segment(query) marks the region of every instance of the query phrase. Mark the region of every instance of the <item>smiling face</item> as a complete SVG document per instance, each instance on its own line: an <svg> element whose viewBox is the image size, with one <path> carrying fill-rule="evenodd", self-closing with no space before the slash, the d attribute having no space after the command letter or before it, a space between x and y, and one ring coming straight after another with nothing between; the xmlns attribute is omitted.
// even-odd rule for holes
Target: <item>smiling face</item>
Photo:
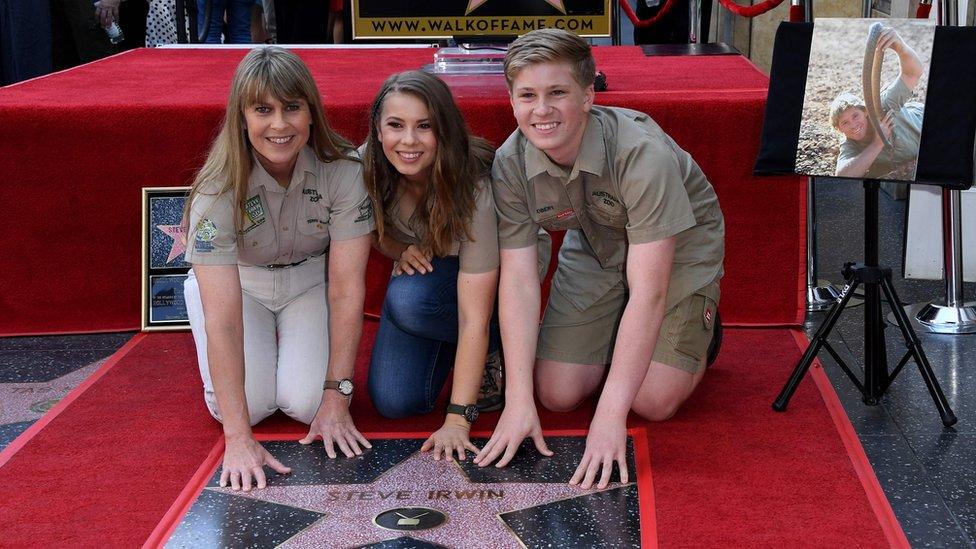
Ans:
<svg viewBox="0 0 976 549"><path fill-rule="evenodd" d="M406 180L417 183L422 183L429 180L432 167L436 159L437 149L437 139L433 128L430 114L424 102L414 95L407 93L392 92L385 97L379 118L377 138L381 144L385 157Z"/></svg>
<svg viewBox="0 0 976 549"><path fill-rule="evenodd" d="M289 181L300 151L308 142L312 120L308 104L305 100L289 100L284 103L272 97L265 98L244 108L244 120L248 137L260 163L271 176L284 185Z"/></svg>
<svg viewBox="0 0 976 549"><path fill-rule="evenodd" d="M593 104L594 92L592 85L584 89L574 78L570 64L563 62L543 62L525 66L512 80L511 101L519 129L531 143L559 165L572 166L575 162L586 126L589 111Z"/></svg>
<svg viewBox="0 0 976 549"><path fill-rule="evenodd" d="M849 107L837 118L837 129L840 131L849 139L857 141L864 141L873 135L873 130L863 110L857 107Z"/></svg>

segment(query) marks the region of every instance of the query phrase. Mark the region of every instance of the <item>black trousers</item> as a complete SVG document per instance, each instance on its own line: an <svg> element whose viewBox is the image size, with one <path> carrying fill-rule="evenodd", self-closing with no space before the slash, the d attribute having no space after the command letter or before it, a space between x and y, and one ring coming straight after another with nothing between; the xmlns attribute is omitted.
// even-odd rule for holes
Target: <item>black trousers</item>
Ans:
<svg viewBox="0 0 976 549"><path fill-rule="evenodd" d="M643 29L634 28L634 44L684 44L689 43L690 27L690 17L689 13L691 0L673 0L672 9L659 21L650 27ZM707 42L713 0L701 0L700 20L701 28L698 43ZM655 7L648 7L646 0L636 0L636 7L635 11L639 19L646 20L655 16L667 0L661 0Z"/></svg>
<svg viewBox="0 0 976 549"><path fill-rule="evenodd" d="M328 26L329 4L328 0L275 0L276 34L277 44L324 44L329 42L329 30Z"/></svg>

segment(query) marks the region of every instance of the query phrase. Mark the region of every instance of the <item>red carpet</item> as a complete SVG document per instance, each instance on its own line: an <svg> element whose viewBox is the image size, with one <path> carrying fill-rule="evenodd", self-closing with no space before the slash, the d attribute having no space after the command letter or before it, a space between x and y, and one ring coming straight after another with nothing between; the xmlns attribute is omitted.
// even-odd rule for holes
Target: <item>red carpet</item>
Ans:
<svg viewBox="0 0 976 549"><path fill-rule="evenodd" d="M842 410L837 415L836 400L828 383L817 389L818 368L801 386L785 415L773 412L769 405L800 353L791 330L728 330L719 362L712 367L696 394L674 419L659 425L632 420L631 428L646 428L653 476L655 516L644 521L645 527L656 521L659 544L666 547L719 546L801 546L908 546ZM0 457L0 520L3 546L138 546L146 540L212 449L220 431L204 408L191 340L188 334L151 334L122 350L88 389L81 388L47 424L29 432ZM362 431L417 432L440 426L439 413L413 420L390 421L377 416L362 394L354 401L354 415ZM542 413L546 430L585 428L592 406L567 414ZM259 426L258 433L304 434L304 426L277 416ZM368 352L362 351L357 369L360 387L364 387ZM368 323L362 349L369 349L376 324ZM489 430L498 415L490 413L478 429Z"/></svg>
<svg viewBox="0 0 976 549"><path fill-rule="evenodd" d="M199 166L224 110L230 77L244 50L136 50L71 70L4 88L0 119L0 203L6 206L0 249L25 251L30 258L8 263L0 273L0 334L111 331L139 328L140 188L185 185ZM597 67L608 76L609 90L597 94L596 102L646 111L695 158L716 188L726 219L726 277L723 282L722 316L727 324L797 325L802 317L804 261L805 193L803 177L756 178L750 174L758 149L768 79L747 60L739 56L645 57L637 47L596 47ZM297 50L309 65L324 96L329 119L341 133L358 142L365 137L367 108L382 80L391 72L417 68L431 61L432 50ZM468 86L454 88L472 132L499 143L516 127L504 89ZM389 271L373 265L370 306L375 312Z"/></svg>

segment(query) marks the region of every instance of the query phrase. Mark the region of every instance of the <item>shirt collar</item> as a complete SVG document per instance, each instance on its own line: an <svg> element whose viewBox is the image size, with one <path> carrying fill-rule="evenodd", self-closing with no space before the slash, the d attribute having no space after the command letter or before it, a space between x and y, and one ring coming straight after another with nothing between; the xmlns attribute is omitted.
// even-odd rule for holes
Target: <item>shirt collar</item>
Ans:
<svg viewBox="0 0 976 549"><path fill-rule="evenodd" d="M306 173L315 174L316 155L310 146L306 145L300 150L288 189L298 186L303 180ZM286 192L277 182L265 169L258 159L256 154L252 149L251 153L252 161L252 168L250 176L250 182L251 186L263 186L267 190L282 192Z"/></svg>
<svg viewBox="0 0 976 549"><path fill-rule="evenodd" d="M598 119L591 110L589 115L578 155L575 163L567 178L567 170L554 162L544 153L536 147L526 138L525 162L525 172L528 180L544 172L554 177L565 178L569 180L575 179L581 171L602 177L606 162L603 127Z"/></svg>

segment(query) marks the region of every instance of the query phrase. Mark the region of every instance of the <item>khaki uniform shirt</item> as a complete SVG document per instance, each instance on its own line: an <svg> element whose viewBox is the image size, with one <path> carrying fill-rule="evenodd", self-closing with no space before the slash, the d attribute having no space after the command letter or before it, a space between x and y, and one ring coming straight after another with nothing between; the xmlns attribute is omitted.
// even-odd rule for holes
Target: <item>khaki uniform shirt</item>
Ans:
<svg viewBox="0 0 976 549"><path fill-rule="evenodd" d="M499 257L497 221L490 182L486 179L477 183L475 190L475 207L469 228L471 239L463 235L453 243L449 255L459 257L460 272L474 274L492 271L499 266ZM400 209L400 197L398 196L391 205L391 211L387 212L390 236L403 243L419 245L426 229L421 223L415 209L408 218Z"/></svg>
<svg viewBox="0 0 976 549"><path fill-rule="evenodd" d="M582 312L623 280L628 244L646 243L676 236L676 246L666 304L667 309L723 275L724 221L714 190L690 155L684 151L646 114L626 109L595 106L591 109L575 166L569 171L555 164L516 130L496 152L491 179L499 218L499 245L503 248L518 248L535 245L538 227L548 230L569 229L559 253L559 266L552 284Z"/></svg>
<svg viewBox="0 0 976 549"><path fill-rule="evenodd" d="M891 139L892 147L885 146L865 175L866 178L883 178L906 164L917 162L924 111L922 103L907 102L913 95L900 77L881 93L881 102L885 111L892 111L892 134ZM841 143L837 164L841 165L860 154L868 145L843 137Z"/></svg>
<svg viewBox="0 0 976 549"><path fill-rule="evenodd" d="M300 153L288 189L282 188L255 158L242 213L236 208L233 189L218 195L220 183L216 182L203 187L191 204L186 259L189 263L213 265L231 264L252 265L291 264L326 253L331 240L346 240L369 234L374 228L372 204L365 191L361 163L343 159L327 162L320 162L311 148L305 146ZM235 219L239 215L241 219L239 231L235 230Z"/></svg>

